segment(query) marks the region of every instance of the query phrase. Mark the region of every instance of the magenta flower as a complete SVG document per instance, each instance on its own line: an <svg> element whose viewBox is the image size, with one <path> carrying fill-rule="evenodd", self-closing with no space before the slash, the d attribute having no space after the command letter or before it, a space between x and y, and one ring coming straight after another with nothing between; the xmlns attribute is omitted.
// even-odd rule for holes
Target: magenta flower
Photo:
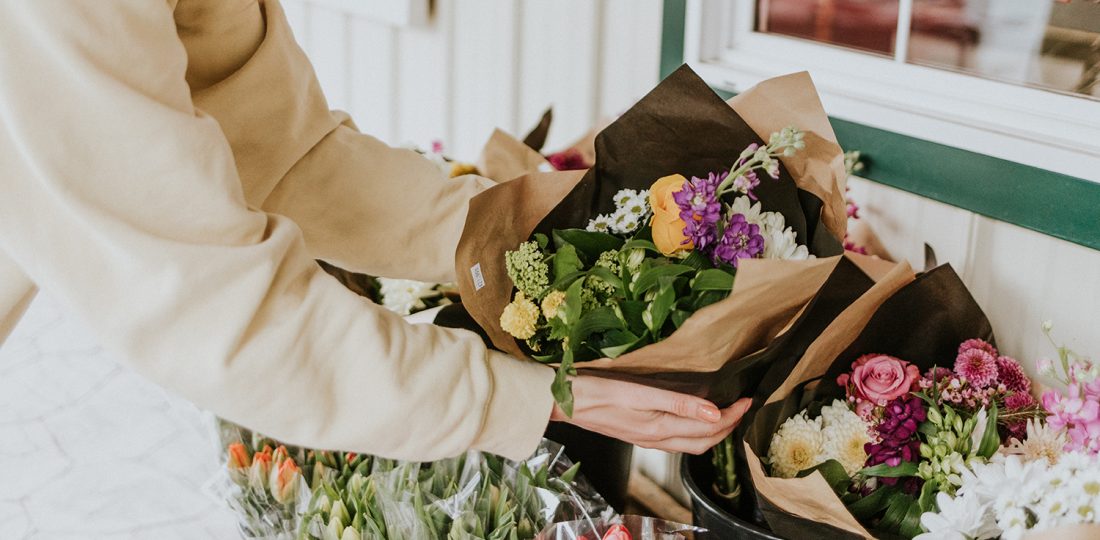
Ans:
<svg viewBox="0 0 1100 540"><path fill-rule="evenodd" d="M985 388L995 383L998 377L998 373L996 357L985 349L979 348L967 348L957 356L955 367L955 373L964 378L977 388Z"/></svg>
<svg viewBox="0 0 1100 540"><path fill-rule="evenodd" d="M1004 385L1007 389L1017 393L1029 393L1031 389L1031 382L1022 369L1019 363L1013 358L1006 356L999 356L996 361L999 379L999 382Z"/></svg>
<svg viewBox="0 0 1100 540"><path fill-rule="evenodd" d="M927 410L923 401L918 397L911 394L907 394L890 402L884 407L882 421L874 428L880 442L864 444L868 457L866 466L872 466L884 463L891 467L896 467L905 462L920 461L920 441L917 435L918 428L927 418ZM886 485L895 485L899 479L895 478L879 478L880 482Z"/></svg>
<svg viewBox="0 0 1100 540"><path fill-rule="evenodd" d="M729 173L716 174L711 172L707 178L694 177L685 181L683 187L680 191L673 193L673 199L680 209L679 216L684 222L684 244L692 243L695 249L704 253L710 252L717 238L717 224L721 216L721 204L717 196L717 188Z"/></svg>
<svg viewBox="0 0 1100 540"><path fill-rule="evenodd" d="M755 258L763 252L765 240L760 233L759 225L747 223L744 214L734 214L726 227L722 237L714 248L713 259L717 263L724 262L732 265L736 268L740 259Z"/></svg>
<svg viewBox="0 0 1100 540"><path fill-rule="evenodd" d="M587 161L582 153L577 148L571 148L563 151L552 154L546 157L547 160L555 170L561 171L589 169L591 165Z"/></svg>
<svg viewBox="0 0 1100 540"><path fill-rule="evenodd" d="M1032 406L1036 404L1034 397L1030 393L1024 392L1016 392L1005 398L1005 407L1010 411L1018 410Z"/></svg>
<svg viewBox="0 0 1100 540"><path fill-rule="evenodd" d="M961 355L966 352L973 349L978 349L986 352L995 357L999 355L996 348L984 340L980 339L970 339L963 342L958 349L958 354Z"/></svg>

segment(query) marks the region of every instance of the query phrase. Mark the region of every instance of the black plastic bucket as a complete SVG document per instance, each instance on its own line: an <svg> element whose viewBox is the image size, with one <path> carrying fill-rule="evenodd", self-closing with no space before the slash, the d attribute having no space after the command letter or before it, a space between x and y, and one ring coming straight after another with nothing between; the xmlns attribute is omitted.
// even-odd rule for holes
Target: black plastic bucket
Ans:
<svg viewBox="0 0 1100 540"><path fill-rule="evenodd" d="M684 454L681 463L681 475L682 481L692 500L692 510L694 525L707 529L707 533L698 533L694 536L700 540L746 540L751 539L784 540L769 530L749 522L730 513L717 501L712 488L714 483L715 475L710 455L695 456Z"/></svg>
<svg viewBox="0 0 1100 540"><path fill-rule="evenodd" d="M546 438L564 445L566 454L572 461L581 463L580 472L607 501L613 507L619 512L623 511L625 506L633 452L633 445L565 423L552 422L545 433Z"/></svg>

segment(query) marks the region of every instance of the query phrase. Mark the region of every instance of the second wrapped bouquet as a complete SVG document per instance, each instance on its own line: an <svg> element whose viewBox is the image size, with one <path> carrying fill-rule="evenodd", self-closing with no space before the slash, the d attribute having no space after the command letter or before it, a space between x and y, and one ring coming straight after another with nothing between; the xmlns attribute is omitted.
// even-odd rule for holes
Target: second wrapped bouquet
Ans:
<svg viewBox="0 0 1100 540"><path fill-rule="evenodd" d="M793 322L808 300L806 287L817 287L775 276L774 283L754 283L754 298L737 298L736 271L756 259L800 260L841 254L845 223L843 155L807 75L798 74L767 81L726 103L686 66L675 72L595 138L596 164L587 171L536 173L500 184L473 199L456 258L461 295L472 316L501 350L559 366L553 394L567 414L573 405L568 377L579 370L709 396L718 376L744 378L744 374L722 367L763 347ZM688 373L671 384L657 374Z"/></svg>

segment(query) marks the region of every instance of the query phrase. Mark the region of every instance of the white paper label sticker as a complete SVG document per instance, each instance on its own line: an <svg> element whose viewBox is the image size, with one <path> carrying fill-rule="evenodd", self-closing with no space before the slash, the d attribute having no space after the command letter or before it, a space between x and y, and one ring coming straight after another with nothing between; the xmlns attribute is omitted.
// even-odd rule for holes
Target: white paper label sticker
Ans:
<svg viewBox="0 0 1100 540"><path fill-rule="evenodd" d="M472 276L475 288L475 291L482 289L485 285L485 282L480 265L480 262L471 267L470 271Z"/></svg>

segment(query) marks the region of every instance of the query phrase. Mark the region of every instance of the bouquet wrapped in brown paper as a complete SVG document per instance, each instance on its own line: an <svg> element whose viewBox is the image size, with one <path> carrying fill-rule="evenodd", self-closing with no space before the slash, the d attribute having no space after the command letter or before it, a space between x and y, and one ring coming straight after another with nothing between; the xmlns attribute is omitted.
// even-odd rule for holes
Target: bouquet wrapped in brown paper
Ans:
<svg viewBox="0 0 1100 540"><path fill-rule="evenodd" d="M1003 372L1013 360L996 356L990 322L950 266L942 266L914 277L903 265L889 272L831 322L800 358L773 363L766 378L783 381L777 386L762 387L753 398L758 408L738 430L755 501L768 526L780 536L796 538L824 537L865 538L888 536L912 537L921 532L920 516L935 507L935 496L942 491L954 492L955 473L949 460L957 456L960 465L989 458L1003 443L997 426L1012 414L1031 415L1031 409L997 415L997 402L1015 392L990 379L985 391L974 390L964 401L965 388L954 393L952 405L938 398L959 357L992 355ZM837 423L852 436L832 439L823 423Z"/></svg>
<svg viewBox="0 0 1100 540"><path fill-rule="evenodd" d="M456 254L456 269L465 306L499 349L560 366L554 395L568 412L571 398L566 376L580 369L706 396L723 405L733 401L751 379L736 361L763 348L794 322L837 268L837 261L810 258L840 255L846 220L843 155L806 73L769 80L725 103L686 66L673 74L595 137L595 165L587 171L530 173L492 188L472 200L468 220ZM767 264L771 278L741 285L742 273L756 263Z"/></svg>

